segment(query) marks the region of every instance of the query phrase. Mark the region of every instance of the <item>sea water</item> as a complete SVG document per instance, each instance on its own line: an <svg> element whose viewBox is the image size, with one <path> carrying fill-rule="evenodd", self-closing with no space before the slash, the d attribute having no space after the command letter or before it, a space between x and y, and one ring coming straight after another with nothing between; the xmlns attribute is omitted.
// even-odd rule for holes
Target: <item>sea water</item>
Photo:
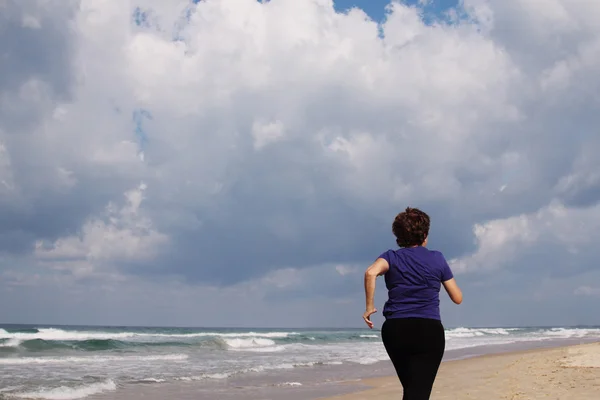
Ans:
<svg viewBox="0 0 600 400"><path fill-rule="evenodd" d="M181 383L197 389L220 390L224 399L226 391L245 386L289 388L337 382L375 373L379 371L392 372L388 367L376 369L387 357L378 330L357 329L230 329L34 326L0 325L0 398L45 399L70 400L111 393L114 399L119 391L130 392L137 387ZM507 349L518 344L533 347L537 344L571 340L591 341L600 339L600 327L553 327L541 328L455 328L446 330L446 353L463 354L481 354L492 351L495 345Z"/></svg>

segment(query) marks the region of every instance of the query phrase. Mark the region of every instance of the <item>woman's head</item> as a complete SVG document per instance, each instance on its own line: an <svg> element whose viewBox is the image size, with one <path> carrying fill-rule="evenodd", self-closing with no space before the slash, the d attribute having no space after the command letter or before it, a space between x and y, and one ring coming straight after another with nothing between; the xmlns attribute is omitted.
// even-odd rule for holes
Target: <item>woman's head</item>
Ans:
<svg viewBox="0 0 600 400"><path fill-rule="evenodd" d="M401 247L410 247L424 245L428 236L430 225L430 219L428 215L419 209L407 207L405 211L397 215L392 226L392 231L396 238L396 243Z"/></svg>

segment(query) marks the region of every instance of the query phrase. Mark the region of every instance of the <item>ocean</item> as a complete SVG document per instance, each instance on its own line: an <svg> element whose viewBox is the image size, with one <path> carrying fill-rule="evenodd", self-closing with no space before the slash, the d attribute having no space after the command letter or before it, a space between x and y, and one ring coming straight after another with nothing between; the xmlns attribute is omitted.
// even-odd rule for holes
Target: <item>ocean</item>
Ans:
<svg viewBox="0 0 600 400"><path fill-rule="evenodd" d="M86 398L110 399L137 398L132 394L141 393L181 393L180 398L233 398L311 398L339 392L343 383L364 377L394 374L376 329L230 329L52 326L0 325L0 399L45 399L66 400ZM446 330L446 359L459 358L498 351L600 340L600 327L499 328L454 328Z"/></svg>

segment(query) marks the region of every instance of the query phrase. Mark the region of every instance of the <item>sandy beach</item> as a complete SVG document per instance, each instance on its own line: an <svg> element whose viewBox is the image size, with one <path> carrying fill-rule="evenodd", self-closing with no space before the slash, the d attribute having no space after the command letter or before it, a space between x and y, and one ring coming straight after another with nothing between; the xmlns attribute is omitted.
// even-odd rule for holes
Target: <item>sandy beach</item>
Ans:
<svg viewBox="0 0 600 400"><path fill-rule="evenodd" d="M517 400L542 399L565 400L600 400L600 342L552 349L541 349L503 354L482 356L463 360L451 361L442 363L432 394L432 400L502 399ZM372 388L360 392L327 398L327 400L385 400L400 399L402 389L396 377L388 377L366 380L360 382Z"/></svg>

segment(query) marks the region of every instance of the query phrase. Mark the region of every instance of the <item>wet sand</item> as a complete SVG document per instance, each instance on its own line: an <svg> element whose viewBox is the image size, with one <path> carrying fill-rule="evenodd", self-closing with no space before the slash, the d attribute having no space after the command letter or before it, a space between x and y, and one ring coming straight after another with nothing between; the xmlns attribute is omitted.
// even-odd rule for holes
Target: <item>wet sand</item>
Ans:
<svg viewBox="0 0 600 400"><path fill-rule="evenodd" d="M471 400L490 399L528 400L539 399L566 400L600 400L600 342L580 345L548 349L539 349L501 354L488 355L442 363L431 397L432 400ZM396 376L363 380L359 385L368 385L368 389L349 394L320 399L335 400L395 400L401 398L402 389Z"/></svg>

